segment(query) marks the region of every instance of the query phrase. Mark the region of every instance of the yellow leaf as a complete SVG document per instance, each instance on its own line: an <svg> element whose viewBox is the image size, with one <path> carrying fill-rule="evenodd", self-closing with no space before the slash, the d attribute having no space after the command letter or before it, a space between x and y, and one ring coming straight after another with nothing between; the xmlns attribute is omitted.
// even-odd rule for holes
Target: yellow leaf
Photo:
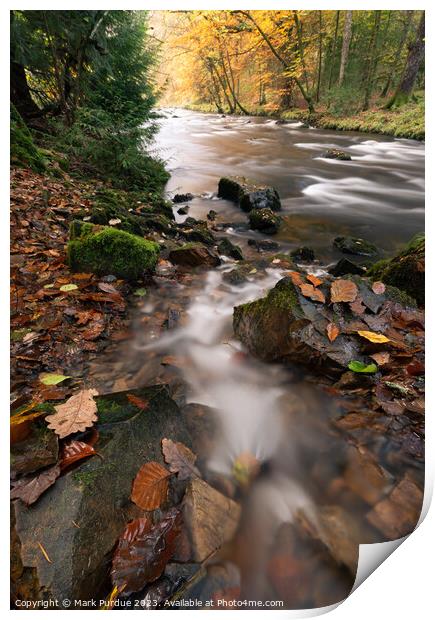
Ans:
<svg viewBox="0 0 435 620"><path fill-rule="evenodd" d="M368 340L373 343L383 343L390 342L390 339L385 336L382 334L374 333L376 332L366 331L362 330L357 332L360 336Z"/></svg>

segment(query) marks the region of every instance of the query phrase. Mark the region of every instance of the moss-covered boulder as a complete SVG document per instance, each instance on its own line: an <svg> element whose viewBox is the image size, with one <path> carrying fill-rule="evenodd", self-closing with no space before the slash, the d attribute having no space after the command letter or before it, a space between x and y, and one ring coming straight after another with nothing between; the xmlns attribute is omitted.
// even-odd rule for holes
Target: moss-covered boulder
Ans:
<svg viewBox="0 0 435 620"><path fill-rule="evenodd" d="M361 256L374 257L380 254L375 245L365 239L347 236L339 236L334 239L333 244L337 249L344 253Z"/></svg>
<svg viewBox="0 0 435 620"><path fill-rule="evenodd" d="M196 267L200 266L213 267L218 266L221 262L217 253L201 243L191 242L183 245L170 251L169 256L169 260L174 264L189 267Z"/></svg>
<svg viewBox="0 0 435 620"><path fill-rule="evenodd" d="M95 448L99 455L82 462L77 468L65 473L32 506L27 507L17 499L12 504L12 558L13 564L12 599L38 600L71 599L73 609L75 599L98 599L107 595L111 588L109 576L111 560L115 543L129 521L144 514L130 501L133 480L142 464L155 460L164 465L161 449L161 440L166 437L192 447L190 436L179 408L169 396L165 386L161 385L147 388L97 397L98 417L97 428L99 435ZM47 552L50 562L44 557L39 545ZM161 506L163 511L168 503ZM142 407L141 402L149 406Z"/></svg>
<svg viewBox="0 0 435 620"><path fill-rule="evenodd" d="M234 259L235 260L239 261L244 259L242 250L237 244L233 244L229 239L225 238L218 242L218 250L221 255L224 255Z"/></svg>
<svg viewBox="0 0 435 620"><path fill-rule="evenodd" d="M219 180L218 189L218 197L226 199L237 203L241 209L248 212L254 209L261 209L268 208L273 211L277 211L281 209L281 204L278 192L274 187L258 184L240 176L224 177Z"/></svg>
<svg viewBox="0 0 435 620"><path fill-rule="evenodd" d="M342 161L349 161L352 159L350 155L341 150L337 149L328 149L323 153L321 155L322 158L331 159Z"/></svg>
<svg viewBox="0 0 435 620"><path fill-rule="evenodd" d="M269 208L265 208L261 209L254 209L249 212L249 224L251 229L260 231L265 234L277 234L283 219L278 216Z"/></svg>
<svg viewBox="0 0 435 620"><path fill-rule="evenodd" d="M409 295L416 300L419 305L424 305L425 299L425 238L423 233L415 236L402 252L391 259L387 259L377 262L369 269L368 274L371 278L378 280L404 291Z"/></svg>
<svg viewBox="0 0 435 620"><path fill-rule="evenodd" d="M181 230L182 237L189 242L198 242L210 246L216 245L216 240L214 236L208 228L206 221L196 220L193 218L187 218L186 221L178 226Z"/></svg>
<svg viewBox="0 0 435 620"><path fill-rule="evenodd" d="M103 275L111 274L127 280L135 280L141 277L144 273L154 271L158 259L160 247L157 243L123 231L105 227L99 228L87 223L80 223L76 221L71 223L70 232L70 239L67 250L68 262L71 270L75 272L88 272Z"/></svg>
<svg viewBox="0 0 435 620"><path fill-rule="evenodd" d="M32 168L35 172L42 172L46 171L47 165L47 161L42 152L36 147L31 133L20 115L13 104L11 104L10 111L10 150L11 164L23 166Z"/></svg>

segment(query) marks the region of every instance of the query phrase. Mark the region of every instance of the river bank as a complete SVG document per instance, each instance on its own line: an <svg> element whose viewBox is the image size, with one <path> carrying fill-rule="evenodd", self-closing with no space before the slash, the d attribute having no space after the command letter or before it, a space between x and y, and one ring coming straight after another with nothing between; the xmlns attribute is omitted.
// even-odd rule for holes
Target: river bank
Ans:
<svg viewBox="0 0 435 620"><path fill-rule="evenodd" d="M409 103L399 108L391 110L374 109L352 115L336 116L324 111L311 114L306 110L267 111L262 108L249 110L251 116L263 116L279 120L290 121L301 121L317 128L332 129L340 131L354 131L392 136L398 138L407 138L421 141L425 139L425 110L424 101ZM216 112L215 107L209 104L190 104L182 107L189 110L201 112Z"/></svg>

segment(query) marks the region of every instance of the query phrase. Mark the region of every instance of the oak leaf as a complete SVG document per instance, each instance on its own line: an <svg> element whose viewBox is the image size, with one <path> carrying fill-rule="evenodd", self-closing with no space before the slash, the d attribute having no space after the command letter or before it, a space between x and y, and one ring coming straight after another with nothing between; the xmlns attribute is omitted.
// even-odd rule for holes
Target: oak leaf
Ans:
<svg viewBox="0 0 435 620"><path fill-rule="evenodd" d="M168 479L171 474L165 467L154 461L143 465L139 470L134 480L131 496L131 500L138 506L144 510L150 511L160 507L162 503L166 500L168 489Z"/></svg>
<svg viewBox="0 0 435 620"><path fill-rule="evenodd" d="M333 303L340 302L351 302L355 301L358 293L358 289L355 283L350 280L339 279L334 281L331 286L331 300Z"/></svg>
<svg viewBox="0 0 435 620"><path fill-rule="evenodd" d="M97 406L93 397L99 393L94 389L84 389L69 398L65 403L55 406L56 413L47 416L48 427L53 430L62 438L79 431L83 431L92 426L97 419Z"/></svg>
<svg viewBox="0 0 435 620"><path fill-rule="evenodd" d="M200 473L194 465L197 457L187 446L180 442L175 442L169 439L165 438L162 441L162 450L166 464L168 464L169 468L172 473L177 473L180 480L187 479L192 475L200 477Z"/></svg>

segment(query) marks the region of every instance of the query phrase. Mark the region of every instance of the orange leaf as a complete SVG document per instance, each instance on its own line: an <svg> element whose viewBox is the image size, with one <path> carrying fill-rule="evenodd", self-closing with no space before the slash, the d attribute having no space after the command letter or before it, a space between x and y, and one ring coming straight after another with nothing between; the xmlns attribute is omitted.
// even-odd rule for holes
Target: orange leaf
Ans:
<svg viewBox="0 0 435 620"><path fill-rule="evenodd" d="M135 395L131 394L127 394L127 399L136 407L141 410L145 410L149 408L149 402L146 400L144 400Z"/></svg>
<svg viewBox="0 0 435 620"><path fill-rule="evenodd" d="M84 442L75 440L71 440L64 445L62 450L61 457L60 466L61 470L65 469L72 464L87 457L95 454L95 449L90 445Z"/></svg>
<svg viewBox="0 0 435 620"><path fill-rule="evenodd" d="M145 464L141 467L134 481L131 496L131 500L142 509L149 511L159 508L166 498L168 490L168 479L171 474L169 471L158 463L153 461Z"/></svg>
<svg viewBox="0 0 435 620"><path fill-rule="evenodd" d="M385 284L379 281L373 282L372 289L375 294L382 294L384 293L386 289Z"/></svg>
<svg viewBox="0 0 435 620"><path fill-rule="evenodd" d="M299 285L302 294L306 297L308 297L314 301L319 301L317 302L325 303L325 297L321 290L316 288L311 284L303 283Z"/></svg>
<svg viewBox="0 0 435 620"><path fill-rule="evenodd" d="M300 273L295 271L290 271L288 274L290 277L294 285L298 286L303 283L303 281Z"/></svg>
<svg viewBox="0 0 435 620"><path fill-rule="evenodd" d="M354 302L358 294L358 289L354 282L350 280L339 279L334 281L331 286L331 300L333 303L340 302Z"/></svg>
<svg viewBox="0 0 435 620"><path fill-rule="evenodd" d="M370 355L370 356L379 366L383 365L389 362L390 358L390 354L387 352L380 352Z"/></svg>
<svg viewBox="0 0 435 620"><path fill-rule="evenodd" d="M308 274L306 277L308 281L309 281L316 287L322 284L323 282L323 280L322 280L314 275L315 274Z"/></svg>
<svg viewBox="0 0 435 620"><path fill-rule="evenodd" d="M336 339L340 332L340 330L337 325L333 323L329 323L327 326L326 330L328 338L329 338L330 342L332 342Z"/></svg>

